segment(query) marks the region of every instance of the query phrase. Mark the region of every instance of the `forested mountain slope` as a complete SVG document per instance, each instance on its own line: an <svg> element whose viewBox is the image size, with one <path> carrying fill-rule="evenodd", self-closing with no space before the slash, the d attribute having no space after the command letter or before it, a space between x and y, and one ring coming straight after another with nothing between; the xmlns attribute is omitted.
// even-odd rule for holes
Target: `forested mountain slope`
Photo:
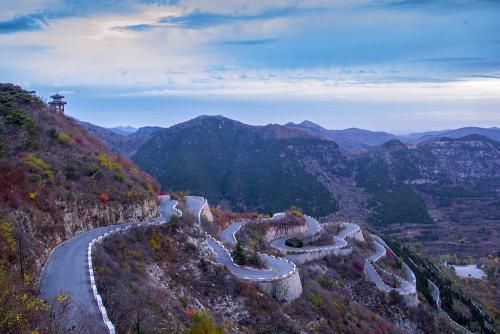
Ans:
<svg viewBox="0 0 500 334"><path fill-rule="evenodd" d="M240 210L256 210L267 213L282 210L291 204L301 207L315 215L324 215L336 210L336 202L327 187L310 172L317 164L328 168L330 174L340 176L350 173L349 162L340 152L336 143L311 136L302 131L276 125L260 127L250 126L220 116L203 116L159 132L144 144L132 158L140 166L154 176L166 190L188 190L195 194L202 194L212 201L228 201L231 206Z"/></svg>

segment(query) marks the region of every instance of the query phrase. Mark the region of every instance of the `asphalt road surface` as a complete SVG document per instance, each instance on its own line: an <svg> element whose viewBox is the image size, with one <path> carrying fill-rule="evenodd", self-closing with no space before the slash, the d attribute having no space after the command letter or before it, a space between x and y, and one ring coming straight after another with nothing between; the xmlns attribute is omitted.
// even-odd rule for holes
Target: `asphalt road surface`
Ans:
<svg viewBox="0 0 500 334"><path fill-rule="evenodd" d="M54 303L57 296L62 294L68 296L72 306L66 316L68 327L77 326L82 318L85 318L87 322L91 322L93 326L97 326L95 333L105 333L105 329L98 309L91 290L87 262L87 248L90 241L118 227L135 226L138 222L124 224L101 227L82 233L64 242L54 249L49 257L41 276L40 285L41 296L50 303ZM163 220L168 220L175 212L173 209L175 202L171 201L167 196L161 197L160 211L162 216L150 221L155 222Z"/></svg>

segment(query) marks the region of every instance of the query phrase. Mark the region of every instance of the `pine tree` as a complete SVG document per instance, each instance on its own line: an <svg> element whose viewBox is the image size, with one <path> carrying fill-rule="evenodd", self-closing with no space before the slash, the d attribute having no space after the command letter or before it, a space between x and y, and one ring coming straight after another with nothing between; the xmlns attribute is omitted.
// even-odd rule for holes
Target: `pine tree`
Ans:
<svg viewBox="0 0 500 334"><path fill-rule="evenodd" d="M243 265L246 264L246 257L244 249L242 243L238 241L234 250L232 254L234 262L239 265Z"/></svg>

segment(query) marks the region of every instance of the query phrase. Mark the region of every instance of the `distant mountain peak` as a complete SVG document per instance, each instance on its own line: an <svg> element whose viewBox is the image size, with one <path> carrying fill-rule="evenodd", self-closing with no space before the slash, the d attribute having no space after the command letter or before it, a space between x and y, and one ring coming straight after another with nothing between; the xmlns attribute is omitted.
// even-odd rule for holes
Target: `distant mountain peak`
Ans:
<svg viewBox="0 0 500 334"><path fill-rule="evenodd" d="M133 133L137 131L138 129L131 126L116 126L108 129L120 135L128 135Z"/></svg>
<svg viewBox="0 0 500 334"><path fill-rule="evenodd" d="M314 128L321 128L323 127L319 125L308 120L303 120L305 121L302 121L299 125L303 127Z"/></svg>

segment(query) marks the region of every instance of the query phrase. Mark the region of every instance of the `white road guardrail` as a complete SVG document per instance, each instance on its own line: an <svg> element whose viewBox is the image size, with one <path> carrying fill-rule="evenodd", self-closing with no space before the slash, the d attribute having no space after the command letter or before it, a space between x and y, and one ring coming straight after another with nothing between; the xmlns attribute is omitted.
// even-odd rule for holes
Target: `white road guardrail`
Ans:
<svg viewBox="0 0 500 334"><path fill-rule="evenodd" d="M152 221L139 223L122 227L118 227L110 231L105 233L89 242L87 250L87 264L89 275L89 279L93 295L100 313L100 315L109 334L115 334L116 330L114 325L111 321L108 316L107 311L103 303L102 298L98 292L97 287L95 282L95 278L93 270L92 257L92 248L96 243L100 243L106 238L114 234L130 230L133 227L141 227L143 226L148 227L156 225L160 225L164 224L168 222L167 220L161 220L159 221ZM179 203L173 199L174 204L173 208L175 212L182 216L182 212L176 208Z"/></svg>
<svg viewBox="0 0 500 334"><path fill-rule="evenodd" d="M260 255L266 257L271 257L277 260L289 263L292 267L292 270L287 273L282 275L278 277L269 278L261 277L252 278L252 277L236 275L239 277L246 280L262 282L271 282L285 279L290 277L296 273L297 269L295 263L283 258L265 254L258 252L256 252ZM218 240L205 231L207 238L210 239L223 249L227 254L232 264L236 267L245 269L246 267L239 265L235 263L233 258L228 249ZM201 213L208 202L205 198L201 197L197 198L203 199L203 203L200 208L197 214L198 223L201 223ZM233 234L233 236L236 240L235 236L236 230ZM255 271L258 272L258 270Z"/></svg>

